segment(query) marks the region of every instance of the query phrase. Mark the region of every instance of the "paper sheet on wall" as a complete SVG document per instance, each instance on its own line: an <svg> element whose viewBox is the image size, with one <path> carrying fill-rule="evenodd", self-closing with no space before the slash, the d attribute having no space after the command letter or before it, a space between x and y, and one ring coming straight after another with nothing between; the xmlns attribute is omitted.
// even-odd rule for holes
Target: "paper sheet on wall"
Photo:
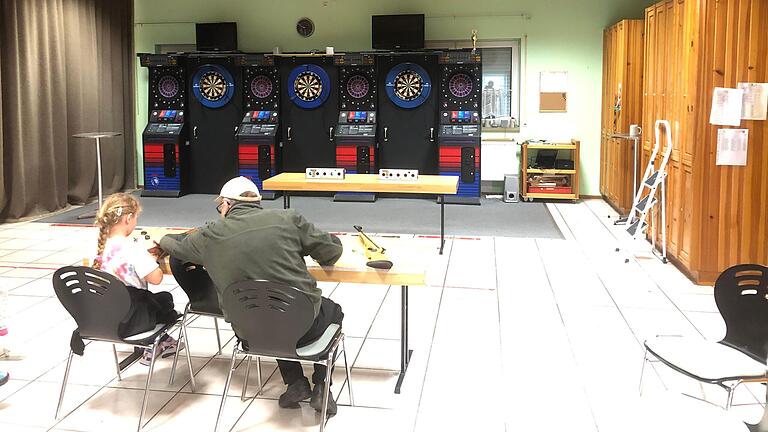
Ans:
<svg viewBox="0 0 768 432"><path fill-rule="evenodd" d="M714 125L739 126L741 121L742 101L743 91L740 89L733 89L716 87L713 92L711 113L710 118L710 123Z"/></svg>
<svg viewBox="0 0 768 432"><path fill-rule="evenodd" d="M748 129L718 129L716 165L727 165L746 166L747 159L748 137Z"/></svg>
<svg viewBox="0 0 768 432"><path fill-rule="evenodd" d="M742 112L741 117L745 120L766 120L768 112L768 83L738 83L738 88L743 91Z"/></svg>
<svg viewBox="0 0 768 432"><path fill-rule="evenodd" d="M568 88L567 72L563 71L564 72L540 72L540 93L568 93Z"/></svg>

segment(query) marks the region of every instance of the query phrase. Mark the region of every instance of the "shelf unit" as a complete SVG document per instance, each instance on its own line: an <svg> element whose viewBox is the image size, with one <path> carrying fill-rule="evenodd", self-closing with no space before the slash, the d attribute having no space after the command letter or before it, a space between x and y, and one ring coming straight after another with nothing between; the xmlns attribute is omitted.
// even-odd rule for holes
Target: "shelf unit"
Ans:
<svg viewBox="0 0 768 432"><path fill-rule="evenodd" d="M531 143L525 142L522 146L522 196L524 200L531 201L534 199L558 199L577 200L579 197L579 152L580 142L572 139L570 143L557 143L551 144ZM529 192L529 176L534 174L555 175L565 175L570 176L570 181L571 193L551 193ZM558 150L558 157L562 159L563 154L567 154L569 159L573 161L573 169L541 169L529 167L529 153L538 151L539 150Z"/></svg>

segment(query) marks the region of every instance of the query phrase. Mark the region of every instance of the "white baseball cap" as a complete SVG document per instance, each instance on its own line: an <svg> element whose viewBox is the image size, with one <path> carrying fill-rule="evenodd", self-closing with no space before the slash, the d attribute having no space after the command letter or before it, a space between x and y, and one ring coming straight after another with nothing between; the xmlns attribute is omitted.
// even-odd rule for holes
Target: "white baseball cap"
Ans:
<svg viewBox="0 0 768 432"><path fill-rule="evenodd" d="M251 180L243 176L239 176L228 181L224 184L219 195L216 200L219 201L224 198L248 202L256 202L261 201L262 198L258 188ZM252 192L257 195L254 197L250 197L240 196L246 192Z"/></svg>

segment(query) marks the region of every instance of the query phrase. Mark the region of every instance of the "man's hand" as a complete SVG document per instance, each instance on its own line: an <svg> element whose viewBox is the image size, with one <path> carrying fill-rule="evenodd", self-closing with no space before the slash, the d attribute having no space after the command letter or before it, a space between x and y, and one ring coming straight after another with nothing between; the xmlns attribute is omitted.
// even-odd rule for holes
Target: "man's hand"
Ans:
<svg viewBox="0 0 768 432"><path fill-rule="evenodd" d="M168 256L168 253L162 249L156 241L153 241L154 245L154 246L149 249L148 250L149 253L158 260Z"/></svg>

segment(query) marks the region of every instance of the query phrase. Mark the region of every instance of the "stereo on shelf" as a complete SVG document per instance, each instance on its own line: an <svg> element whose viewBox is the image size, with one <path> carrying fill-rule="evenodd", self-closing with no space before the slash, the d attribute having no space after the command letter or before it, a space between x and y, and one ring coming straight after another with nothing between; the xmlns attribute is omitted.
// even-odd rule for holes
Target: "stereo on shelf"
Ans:
<svg viewBox="0 0 768 432"><path fill-rule="evenodd" d="M345 168L306 168L305 178L308 180L343 180L345 177Z"/></svg>
<svg viewBox="0 0 768 432"><path fill-rule="evenodd" d="M379 169L379 180L396 181L418 181L418 170L400 169Z"/></svg>

